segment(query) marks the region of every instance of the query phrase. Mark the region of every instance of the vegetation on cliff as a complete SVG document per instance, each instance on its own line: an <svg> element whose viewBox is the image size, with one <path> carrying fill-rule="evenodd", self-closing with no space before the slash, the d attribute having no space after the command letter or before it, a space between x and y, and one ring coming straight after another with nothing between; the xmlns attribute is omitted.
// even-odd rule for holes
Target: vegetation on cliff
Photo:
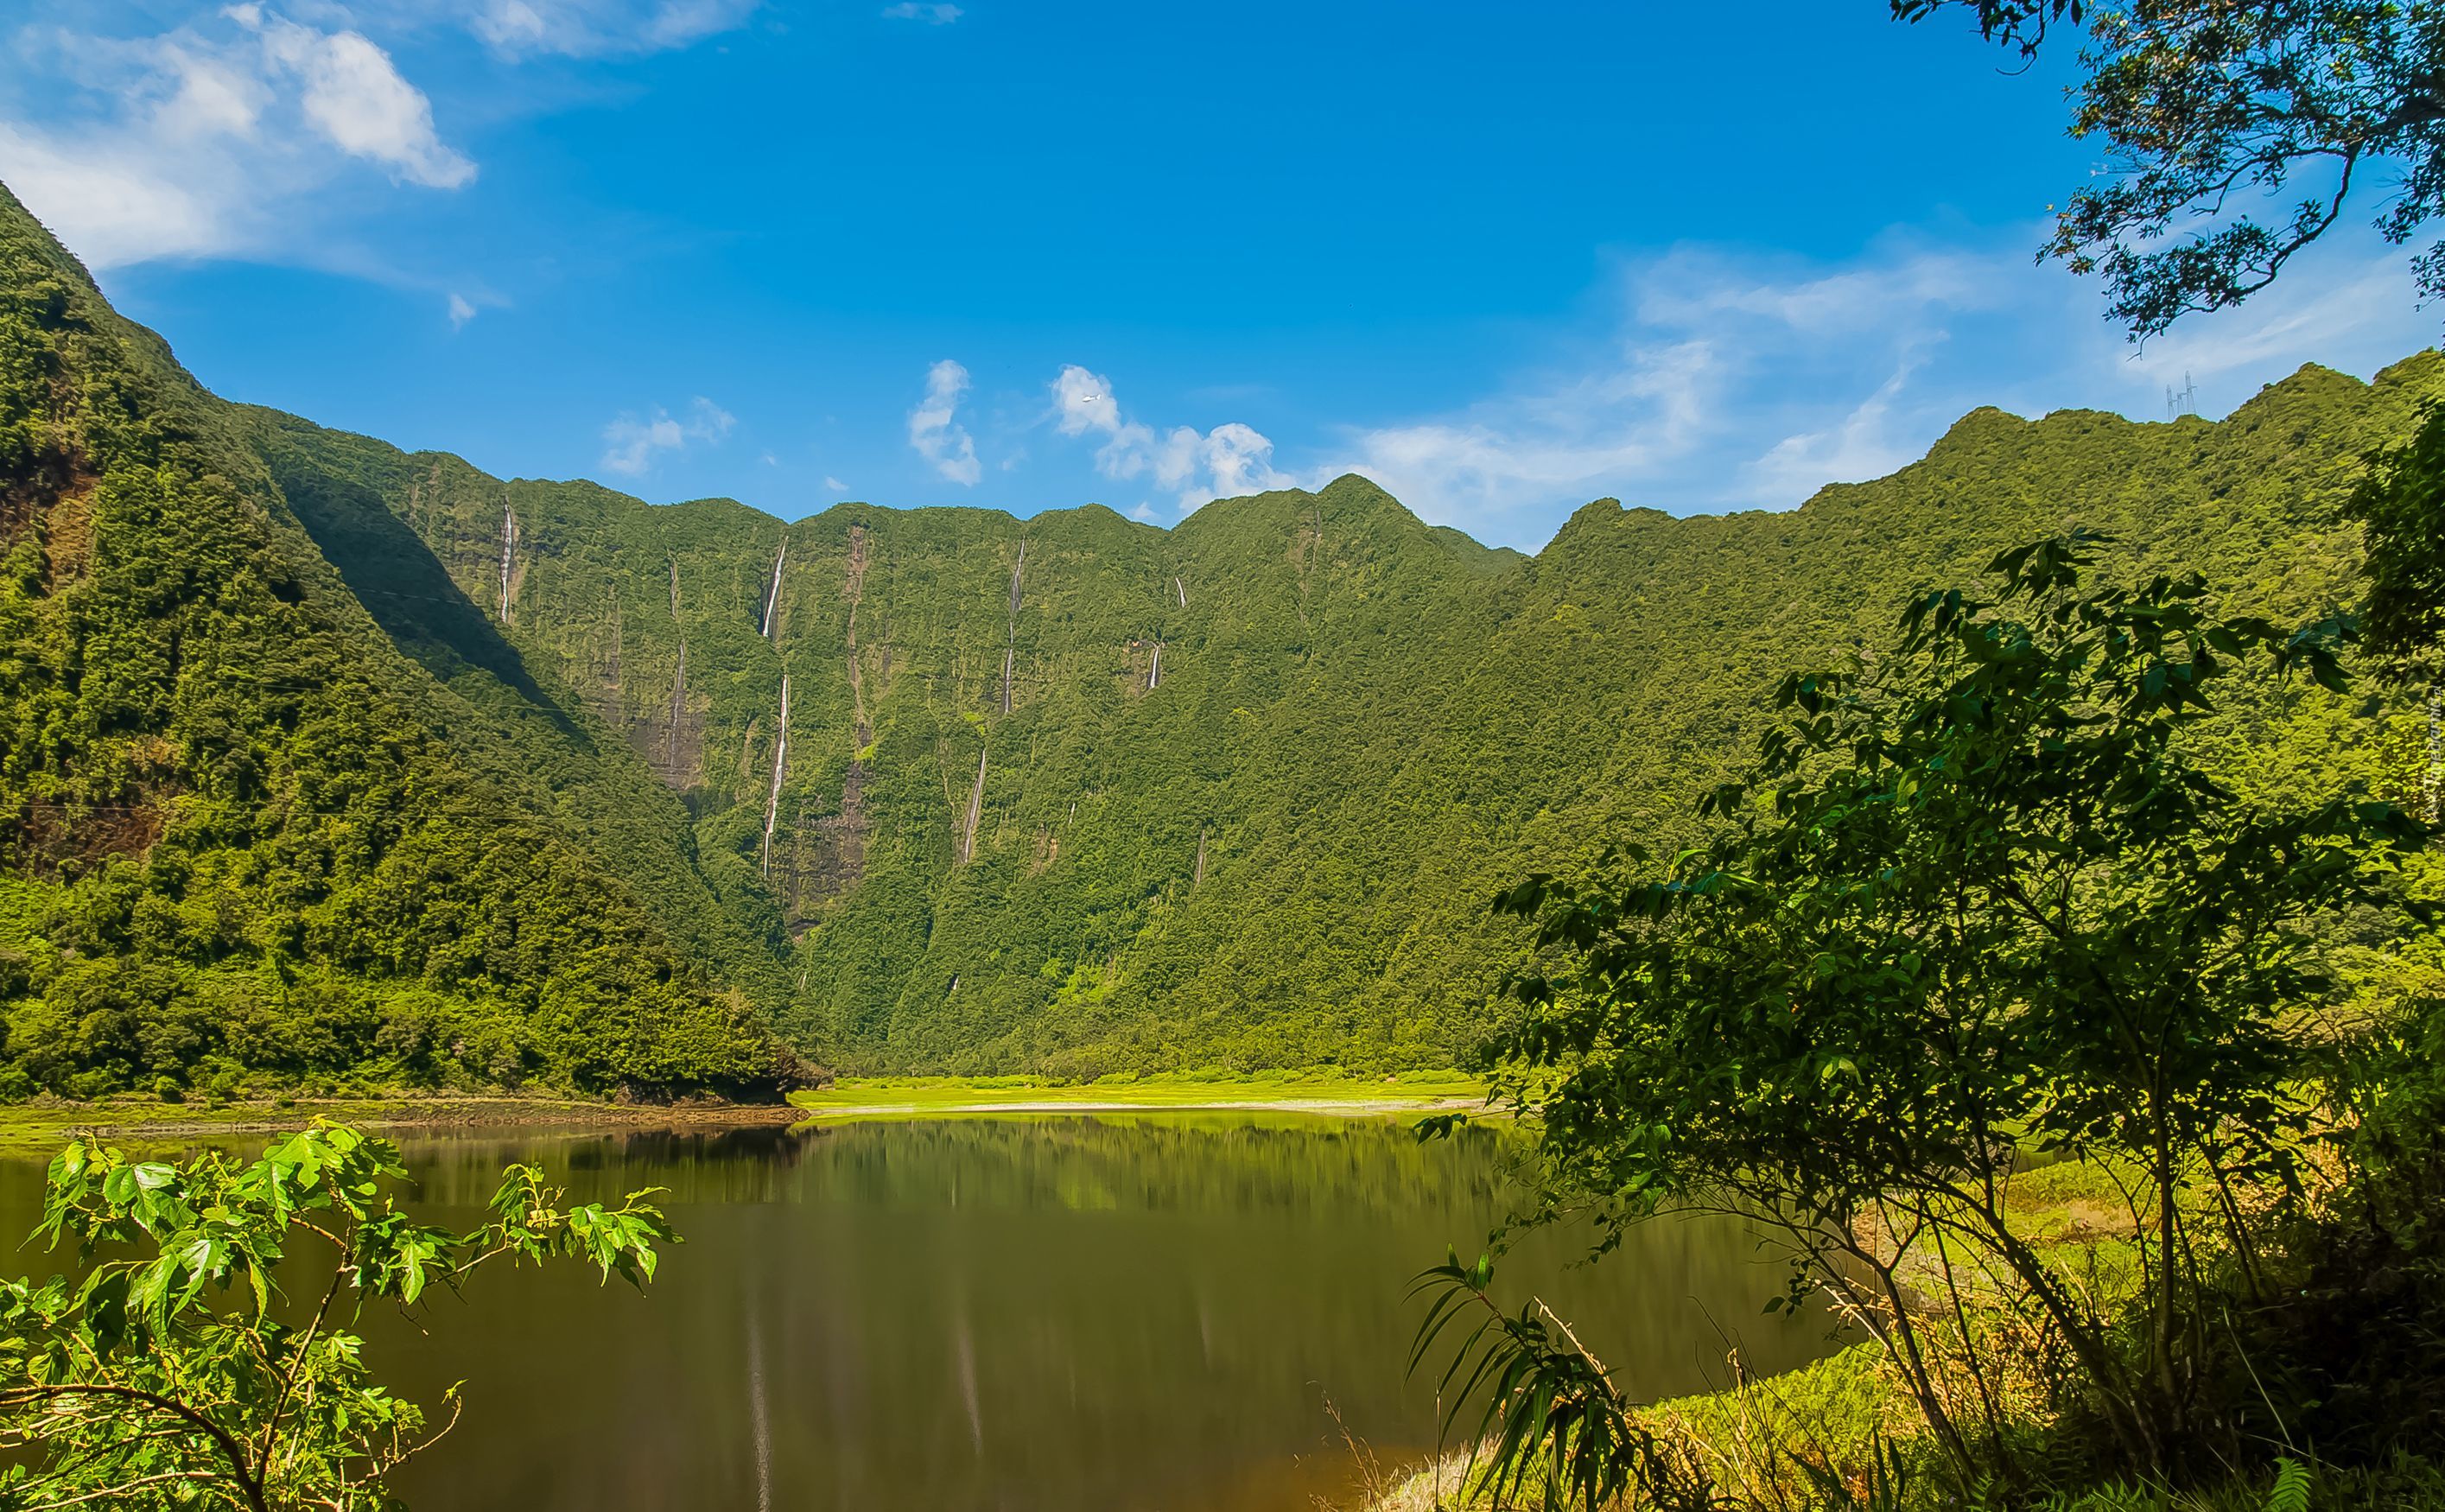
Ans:
<svg viewBox="0 0 2445 1512"><path fill-rule="evenodd" d="M840 507L789 525L727 500L658 508L589 484L513 480L205 395L151 336L113 316L71 260L13 205L7 208L6 755L0 761L2 1091L382 1082L672 1092L771 1088L795 1073L761 1026L820 1061L867 1072L1094 1075L1186 1068L1340 1067L1371 1073L1451 1064L1485 1033L1496 986L1529 945L1484 904L1529 870L1572 875L1621 834L1668 851L1704 837L1690 800L1727 776L1764 721L1772 671L1873 641L1895 598L1959 577L2011 541L2081 526L2109 533L2113 571L2205 570L2243 610L2296 621L2350 593L2361 532L2335 513L2374 449L2406 440L2445 369L2425 354L2367 383L2307 368L2218 423L1976 412L1894 477L1827 489L1801 510L1680 520L1599 500L1531 559L1427 526L1364 479L1215 503L1167 532L1092 507L1017 520L991 511ZM2355 722L2316 702L2237 711L2218 727L2234 782L2279 788L2330 758L2399 801L2424 782L2417 710Z"/></svg>
<svg viewBox="0 0 2445 1512"><path fill-rule="evenodd" d="M754 1020L747 1001L674 947L663 923L543 786L466 737L458 700L389 645L300 527L273 478L157 341L111 313L73 261L11 200L0 199L0 1093L184 1088L253 1076L513 1085L532 1077L576 1089L775 1091L794 1065Z"/></svg>
<svg viewBox="0 0 2445 1512"><path fill-rule="evenodd" d="M451 457L407 453L258 411L245 419L277 473L357 524L316 531L348 571L345 532L397 541L365 557L413 564L422 585L360 577L387 629L420 660L460 631L496 633L526 676L614 731L685 800L706 889L785 961L776 1021L825 1062L866 1071L1092 1075L1197 1066L1447 1066L1484 1033L1492 991L1525 945L1484 903L1526 871L1579 868L1624 833L1668 850L1702 837L1689 801L1729 775L1764 720L1775 671L1877 639L1896 598L1972 570L2007 543L2081 525L2110 533L2116 570L2202 569L2249 610L2305 619L2350 594L2360 535L2335 513L2372 447L2408 437L2445 369L2423 355L2369 384L2309 368L2217 423L2137 424L2100 414L1969 415L1922 461L1883 481L1828 489L1798 512L1678 520L1602 500L1530 559L1428 529L1365 480L1213 503L1167 533L1094 507L1018 520L988 511L839 507L788 525L722 500L657 508L589 485L493 480ZM2340 725L2324 703L2230 722L2235 763L2276 784L2309 752L2336 747L2360 775L2398 797L2420 782L2414 717ZM472 701L515 701L473 658L454 673ZM790 733L775 783L785 681Z"/></svg>

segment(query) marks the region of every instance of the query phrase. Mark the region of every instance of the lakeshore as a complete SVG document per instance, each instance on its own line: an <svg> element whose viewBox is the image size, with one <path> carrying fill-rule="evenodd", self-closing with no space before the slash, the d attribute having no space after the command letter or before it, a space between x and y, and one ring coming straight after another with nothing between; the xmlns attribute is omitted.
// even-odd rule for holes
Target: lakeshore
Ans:
<svg viewBox="0 0 2445 1512"><path fill-rule="evenodd" d="M488 1127L600 1131L698 1130L986 1116L1238 1113L1351 1117L1464 1111L1483 1105L1484 1086L1457 1073L1415 1073L1380 1080L1295 1073L1237 1074L1185 1073L1070 1084L1022 1076L846 1078L776 1103L724 1102L628 1103L547 1094L463 1094L417 1092L330 1098L273 1096L231 1099L216 1106L131 1093L87 1101L43 1099L0 1108L0 1152L23 1154L57 1146L73 1133L87 1132L121 1142L156 1145L290 1131L322 1117L388 1133Z"/></svg>
<svg viewBox="0 0 2445 1512"><path fill-rule="evenodd" d="M320 1117L383 1132L495 1127L564 1127L599 1131L787 1127L803 1116L789 1105L727 1103L632 1104L554 1097L422 1095L239 1099L216 1106L171 1103L135 1095L84 1102L36 1102L0 1108L0 1153L22 1155L58 1145L74 1133L90 1133L121 1143L156 1145L292 1131Z"/></svg>
<svg viewBox="0 0 2445 1512"><path fill-rule="evenodd" d="M1065 1083L1029 1076L961 1077L844 1077L828 1087L791 1093L791 1102L812 1121L827 1124L848 1121L988 1116L1128 1113L1296 1113L1330 1117L1465 1111L1484 1106L1484 1084L1454 1072L1414 1073L1378 1078L1292 1072L1239 1073L1182 1073Z"/></svg>

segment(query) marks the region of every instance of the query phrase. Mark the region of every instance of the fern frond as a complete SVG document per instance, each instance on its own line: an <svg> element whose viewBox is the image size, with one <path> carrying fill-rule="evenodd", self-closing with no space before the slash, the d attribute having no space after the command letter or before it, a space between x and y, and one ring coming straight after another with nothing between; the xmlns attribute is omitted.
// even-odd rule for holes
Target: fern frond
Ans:
<svg viewBox="0 0 2445 1512"><path fill-rule="evenodd" d="M2308 1512L2313 1480L2308 1465L2287 1457L2279 1459L2277 1474L2267 1503L2267 1512Z"/></svg>

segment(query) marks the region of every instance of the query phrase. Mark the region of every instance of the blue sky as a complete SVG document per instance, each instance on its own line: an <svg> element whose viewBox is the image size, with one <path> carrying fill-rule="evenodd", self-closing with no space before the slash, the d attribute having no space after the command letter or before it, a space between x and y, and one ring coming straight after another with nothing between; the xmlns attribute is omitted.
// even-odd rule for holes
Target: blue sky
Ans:
<svg viewBox="0 0 2445 1512"><path fill-rule="evenodd" d="M1033 510L1096 501L1167 524L1214 495L1367 472L1429 519L1533 550L1575 506L1603 495L1682 513L1797 504L1819 485L1891 472L1970 407L2101 407L2156 419L2186 373L2212 416L2310 359L2365 375L2433 338L2398 253L2356 232L2303 259L2268 297L2134 351L2099 318L2099 291L2030 260L2046 207L2093 170L2093 149L2066 139L2057 66L2013 74L1955 20L1898 28L1880 0L1662 4L904 3L791 0L23 0L0 25L0 174L215 390L516 476L591 476L659 501L725 494L793 518L844 498Z"/></svg>

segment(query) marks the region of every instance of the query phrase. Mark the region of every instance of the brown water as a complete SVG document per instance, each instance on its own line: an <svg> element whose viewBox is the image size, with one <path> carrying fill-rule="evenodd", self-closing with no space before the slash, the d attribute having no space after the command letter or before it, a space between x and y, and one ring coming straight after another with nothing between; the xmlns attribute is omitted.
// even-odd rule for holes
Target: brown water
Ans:
<svg viewBox="0 0 2445 1512"><path fill-rule="evenodd" d="M1403 1376L1419 1305L1404 1299L1408 1279L1456 1244L1472 1256L1506 1201L1504 1141L1486 1131L1420 1148L1397 1123L1166 1117L866 1124L798 1135L468 1135L406 1142L428 1218L473 1226L504 1162L539 1160L586 1200L654 1185L684 1239L645 1297L570 1270L488 1273L412 1327L387 1315L364 1320L376 1367L421 1401L464 1379L467 1417L401 1483L419 1512L812 1512L1145 1509L1148 1512L1304 1512L1353 1488L1357 1464L1332 1413L1389 1469L1419 1459L1436 1438L1432 1385ZM1639 1395L1682 1393L1721 1379L1727 1335L1760 1370L1796 1363L1821 1349L1821 1327L1760 1316L1781 1275L1737 1225L1710 1220L1651 1224L1596 1267L1570 1267L1571 1245L1546 1242L1507 1263L1502 1291L1546 1295ZM0 1162L0 1235L27 1231L39 1195L39 1167ZM57 1263L24 1254L17 1270Z"/></svg>

